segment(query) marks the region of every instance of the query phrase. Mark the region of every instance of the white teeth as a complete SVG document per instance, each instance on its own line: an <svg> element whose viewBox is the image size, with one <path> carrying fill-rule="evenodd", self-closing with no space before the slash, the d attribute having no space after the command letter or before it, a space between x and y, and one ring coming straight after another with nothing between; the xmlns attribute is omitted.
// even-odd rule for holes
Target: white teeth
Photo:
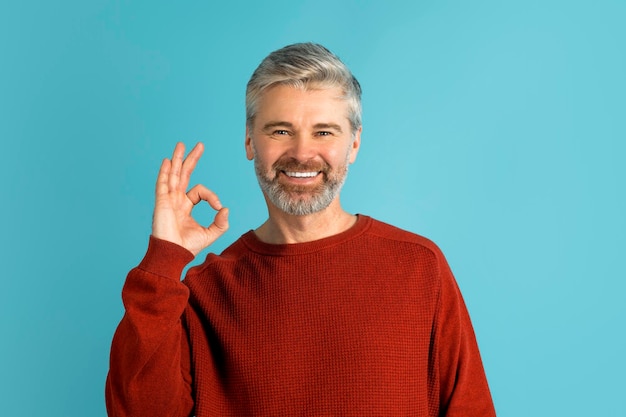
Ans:
<svg viewBox="0 0 626 417"><path fill-rule="evenodd" d="M305 178L314 177L318 175L318 172L285 172L286 175L290 177L303 178Z"/></svg>

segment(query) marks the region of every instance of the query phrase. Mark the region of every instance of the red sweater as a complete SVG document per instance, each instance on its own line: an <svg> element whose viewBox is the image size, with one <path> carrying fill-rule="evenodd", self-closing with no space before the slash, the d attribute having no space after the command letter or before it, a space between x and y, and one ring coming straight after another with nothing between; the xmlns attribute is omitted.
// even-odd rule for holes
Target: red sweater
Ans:
<svg viewBox="0 0 626 417"><path fill-rule="evenodd" d="M183 283L179 281L183 269L194 257L182 247L152 237L145 258L128 276L122 294L126 312L113 338L110 369L105 390L109 416L316 416L496 416L470 320L458 288L442 253L431 241L361 215L355 226L345 232L325 239L301 244L273 245L261 242L250 231L219 255L209 254L204 263L189 270Z"/></svg>

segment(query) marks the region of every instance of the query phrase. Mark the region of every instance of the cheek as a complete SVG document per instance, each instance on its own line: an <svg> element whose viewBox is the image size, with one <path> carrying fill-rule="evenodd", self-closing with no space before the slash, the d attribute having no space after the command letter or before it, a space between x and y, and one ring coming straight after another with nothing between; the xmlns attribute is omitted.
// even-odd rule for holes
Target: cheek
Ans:
<svg viewBox="0 0 626 417"><path fill-rule="evenodd" d="M336 150L333 154L333 161L336 166L350 164L353 160L355 155L352 146L344 147Z"/></svg>
<svg viewBox="0 0 626 417"><path fill-rule="evenodd" d="M256 143L256 157L260 157L266 161L274 161L286 152L280 144L273 143L267 142L269 143Z"/></svg>
<svg viewBox="0 0 626 417"><path fill-rule="evenodd" d="M276 161L275 159L271 159L268 155L264 154L257 149L257 153L255 156L254 162L256 169L261 171L267 178L272 179L276 176L275 169L274 171L273 166Z"/></svg>

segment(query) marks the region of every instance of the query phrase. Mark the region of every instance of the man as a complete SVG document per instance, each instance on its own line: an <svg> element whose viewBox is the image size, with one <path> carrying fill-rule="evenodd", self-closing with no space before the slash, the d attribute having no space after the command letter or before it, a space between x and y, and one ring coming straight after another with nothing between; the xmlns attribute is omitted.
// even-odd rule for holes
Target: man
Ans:
<svg viewBox="0 0 626 417"><path fill-rule="evenodd" d="M146 256L129 274L122 293L126 312L113 339L106 389L107 408L110 416L383 416L491 416L495 414L470 320L457 286L441 251L429 240L364 216L347 213L341 206L338 194L361 145L361 88L346 66L323 46L297 43L272 53L260 64L248 84L246 98L247 119L245 149L254 166L270 214L266 223L245 234L220 255L210 254L202 265L191 268L181 284L181 271L199 252L213 243L228 227L228 211L213 192L199 184L187 191L189 178L204 149L200 143L184 158L184 145L177 144L171 160L164 160L158 174L152 236ZM196 223L190 212L202 200L218 211L208 228Z"/></svg>

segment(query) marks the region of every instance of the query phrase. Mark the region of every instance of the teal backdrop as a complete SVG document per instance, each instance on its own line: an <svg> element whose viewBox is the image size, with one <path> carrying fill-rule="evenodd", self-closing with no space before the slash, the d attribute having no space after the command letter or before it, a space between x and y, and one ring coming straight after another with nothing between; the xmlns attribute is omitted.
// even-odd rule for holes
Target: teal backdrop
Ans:
<svg viewBox="0 0 626 417"><path fill-rule="evenodd" d="M207 150L192 180L211 187L231 210L231 229L211 250L218 251L266 218L265 206L250 163L244 156L244 89L251 72L266 54L291 42L314 41L326 45L349 65L363 86L364 126L362 148L342 194L345 207L427 236L440 245L451 264L470 310L499 416L626 416L625 188L626 94L626 2L622 0L330 1L326 0L252 1L1 1L0 6L0 118L1 164L0 416L105 416L104 391L110 341L123 312L120 293L127 272L142 259L150 231L154 181L161 159L171 154L175 141L204 142ZM201 207L197 217L209 222L211 210Z"/></svg>

